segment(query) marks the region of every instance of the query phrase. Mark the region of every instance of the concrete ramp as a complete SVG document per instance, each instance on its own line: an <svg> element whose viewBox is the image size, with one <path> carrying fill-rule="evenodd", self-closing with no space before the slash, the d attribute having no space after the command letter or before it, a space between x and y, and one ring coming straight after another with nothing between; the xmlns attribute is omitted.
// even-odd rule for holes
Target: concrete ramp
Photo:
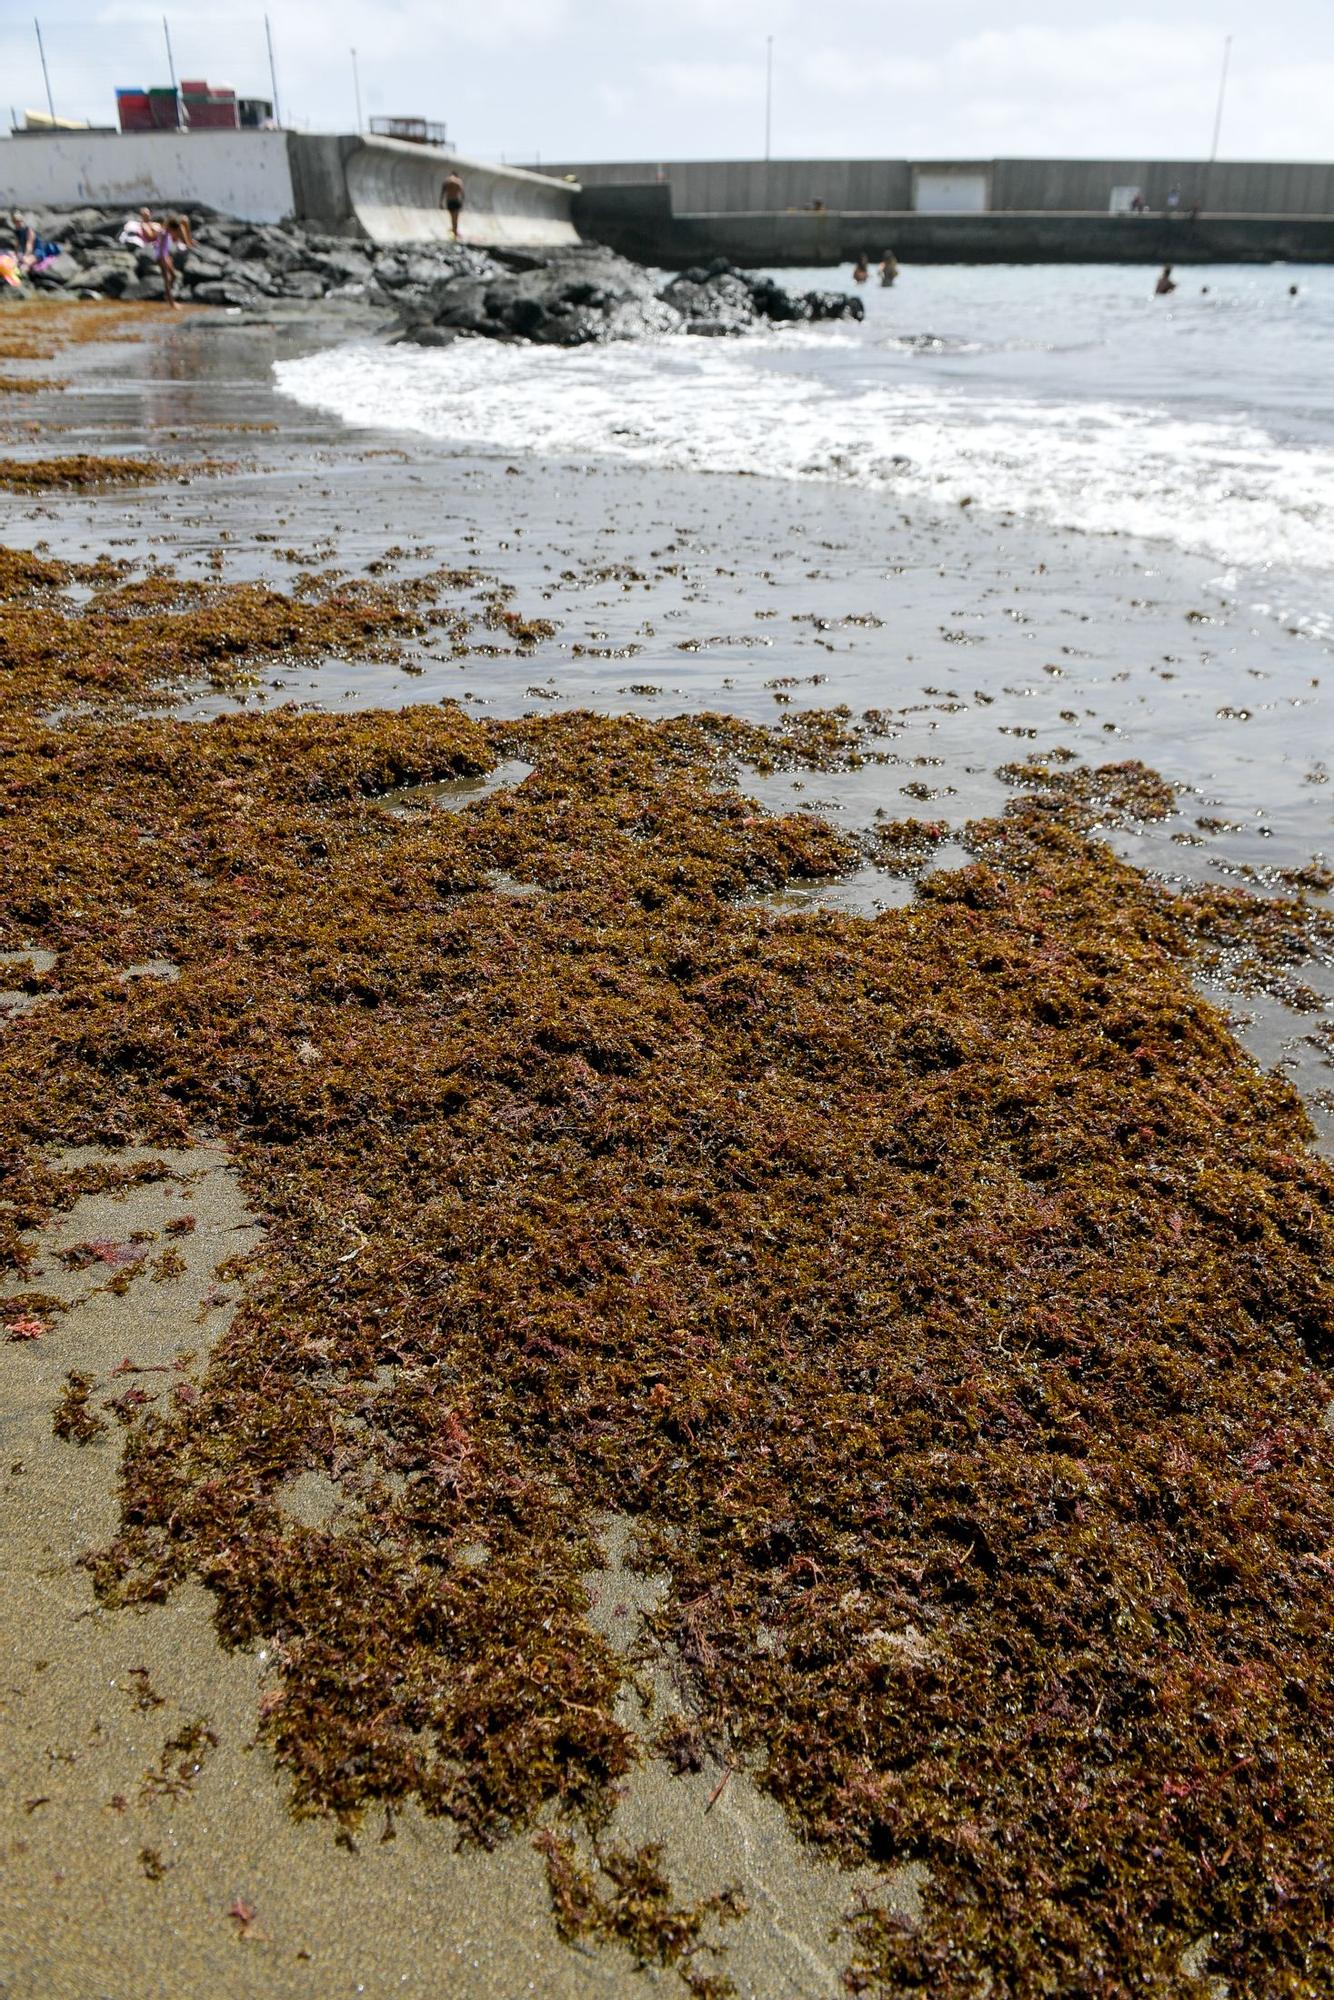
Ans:
<svg viewBox="0 0 1334 2000"><path fill-rule="evenodd" d="M519 169L482 164L407 141L367 137L348 155L345 166L347 197L357 225L373 241L380 244L420 242L450 237L450 218L439 202L445 178L453 169L464 180L466 197L460 224L462 240L480 247L555 247L579 242L570 213L578 185Z"/></svg>

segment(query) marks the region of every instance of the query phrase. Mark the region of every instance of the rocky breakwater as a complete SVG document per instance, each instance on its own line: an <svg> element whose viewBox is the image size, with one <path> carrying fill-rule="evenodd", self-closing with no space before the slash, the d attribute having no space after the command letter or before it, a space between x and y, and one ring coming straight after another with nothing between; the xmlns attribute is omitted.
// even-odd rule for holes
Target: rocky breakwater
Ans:
<svg viewBox="0 0 1334 2000"><path fill-rule="evenodd" d="M596 244L543 252L491 252L489 271L452 271L421 290L405 288L394 298L406 340L422 345L443 345L467 336L569 347L647 336L680 333L719 336L740 333L767 322L794 322L863 317L862 301L839 292L787 293L770 278L750 276L722 262L681 274L659 289L650 271Z"/></svg>
<svg viewBox="0 0 1334 2000"><path fill-rule="evenodd" d="M196 209L190 211L195 248L178 260L181 297L198 304L251 309L268 301L313 302L328 298L392 298L401 287L420 290L459 270L490 270L490 258L465 246L427 245L410 251L385 249L364 241L308 231L297 224L258 225ZM36 287L71 295L136 301L163 297L162 271L151 253L121 241L126 212L84 208L71 211L26 211L42 236L61 245L59 257L32 278Z"/></svg>
<svg viewBox="0 0 1334 2000"><path fill-rule="evenodd" d="M450 242L391 247L307 231L298 224L256 225L196 210L191 214L195 248L179 260L180 296L199 305L260 309L267 303L354 299L381 305L393 313L403 339L423 345L442 345L467 336L569 347L675 333L726 337L765 324L863 317L861 300L836 291L787 292L771 278L744 273L720 261L661 282L649 271L594 243L547 251L487 250ZM60 244L60 255L33 279L40 288L86 297L147 300L163 297L161 269L151 254L121 241L125 212L86 208L28 214L42 235Z"/></svg>

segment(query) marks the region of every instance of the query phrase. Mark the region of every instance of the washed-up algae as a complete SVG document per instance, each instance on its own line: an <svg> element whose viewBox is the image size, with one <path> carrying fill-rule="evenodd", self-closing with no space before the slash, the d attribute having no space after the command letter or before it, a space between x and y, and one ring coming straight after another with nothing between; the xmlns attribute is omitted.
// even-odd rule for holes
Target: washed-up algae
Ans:
<svg viewBox="0 0 1334 2000"><path fill-rule="evenodd" d="M408 640L433 636L447 640L456 653L468 653L470 632L504 627L525 652L553 629L506 610L500 588L471 571L440 571L389 585L330 572L302 576L289 593L258 584L204 582L161 574L133 577L109 561L77 566L23 550L0 550L0 697L9 711L97 713L139 710L202 686L235 689L254 684L263 666L332 657L372 660L397 657Z"/></svg>
<svg viewBox="0 0 1334 2000"><path fill-rule="evenodd" d="M1274 870L1274 881L1301 891L1298 895L1259 894L1238 886L1205 882L1171 892L1145 885L1145 897L1156 897L1191 945L1196 969L1245 994L1266 993L1299 1012L1315 1012L1325 1004L1322 994L1296 977L1297 967L1334 964L1334 908L1305 894L1309 888L1320 895L1330 887L1327 873L1314 861L1301 870ZM992 856L1013 853L1021 866L1024 845L1048 818L1081 832L1170 817L1176 808L1176 792L1160 775L1134 760L1097 767L1053 768L1043 761L1003 766L999 775L1027 792L1002 823L981 831L976 846Z"/></svg>
<svg viewBox="0 0 1334 2000"><path fill-rule="evenodd" d="M161 306L136 302L83 301L49 297L18 300L8 296L0 307L0 363L15 360L46 360L70 348L90 343L134 338L150 327L162 324Z"/></svg>
<svg viewBox="0 0 1334 2000"><path fill-rule="evenodd" d="M18 376L0 373L0 395L15 395L34 394L63 387L63 382L55 378L32 376Z"/></svg>
<svg viewBox="0 0 1334 2000"><path fill-rule="evenodd" d="M482 726L448 705L336 718L287 710L197 724L123 717L52 726L65 686L58 660L5 715L1 759L0 946L56 952L43 1009L10 1020L0 1039L4 1255L21 1270L25 1235L71 1198L50 1143L171 1145L205 1133L233 1148L266 1234L229 1272L243 1298L192 1399L124 1408L121 1533L90 1560L106 1602L152 1604L192 1577L212 1590L224 1643L265 1643L275 1663L258 1721L302 1811L357 1817L410 1794L487 1844L564 1812L593 1829L607 1891L557 1830L544 1839L559 1922L690 1974L703 1906L674 1907L653 1856L606 1843L613 1790L644 1749L614 1710L625 1669L585 1616L596 1518L635 1516L640 1564L671 1579L648 1625L676 1663L694 1742L768 1786L807 1836L845 1863L926 1864L923 1926L863 1904L848 1939L850 1988L892 1995L1193 1994L1206 1971L1248 1995L1317 1996L1334 1988L1334 1435L1325 1423L1334 1314L1334 1184L1291 1088L1257 1069L1193 985L1190 913L1095 837L1081 803L1030 794L968 836L981 861L924 879L916 903L872 919L747 907L755 890L853 865L860 847L815 817L766 815L729 778L735 759L785 761L792 741L719 718L657 722L575 715ZM522 757L533 773L457 812L384 810L375 795ZM285 1513L282 1490L308 1472L337 1482L347 1503L324 1529ZM863 754L845 717L799 725L815 761ZM75 1442L105 1401L73 1368L56 1418ZM174 984L118 976L155 957L180 968Z"/></svg>
<svg viewBox="0 0 1334 2000"><path fill-rule="evenodd" d="M93 489L148 484L219 469L218 463L193 458L187 465L170 465L154 458L130 458L80 453L31 459L0 458L0 487L18 493L34 493L53 490Z"/></svg>

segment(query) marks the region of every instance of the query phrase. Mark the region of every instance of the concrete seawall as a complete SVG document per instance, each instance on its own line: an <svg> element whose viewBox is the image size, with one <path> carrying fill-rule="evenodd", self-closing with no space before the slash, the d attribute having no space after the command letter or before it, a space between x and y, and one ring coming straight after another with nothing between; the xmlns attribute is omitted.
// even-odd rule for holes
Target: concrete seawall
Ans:
<svg viewBox="0 0 1334 2000"><path fill-rule="evenodd" d="M455 167L466 183L463 238L482 247L551 247L578 241L570 214L577 187L567 181L454 156L437 149L379 137L239 131L132 134L68 132L0 141L0 205L52 209L97 206L209 207L247 221L276 222L291 217L316 228L387 244L440 239L449 234L449 217L439 206L444 178Z"/></svg>
<svg viewBox="0 0 1334 2000"><path fill-rule="evenodd" d="M1307 162L989 158L978 160L843 159L697 160L656 163L613 162L548 164L545 171L557 176L569 171L584 187L666 185L678 214L779 212L806 209L819 197L829 212L926 212L931 183L945 175L974 184L982 210L999 213L1108 214L1113 190L1140 188L1152 209L1161 211L1175 186L1186 209L1197 201L1206 212L1224 216L1334 216L1334 164Z"/></svg>
<svg viewBox="0 0 1334 2000"><path fill-rule="evenodd" d="M678 271L722 257L742 268L834 266L851 262L863 251L876 260L890 247L903 262L1125 263L1334 262L1334 216L1205 216L1198 219L1034 212L930 215L913 211L674 213L667 184L585 186L575 203L574 218L579 231L639 261Z"/></svg>
<svg viewBox="0 0 1334 2000"><path fill-rule="evenodd" d="M294 213L288 133L249 131L162 132L125 134L70 131L0 140L0 203L3 207L62 208L97 206L210 207L252 222L279 222Z"/></svg>
<svg viewBox="0 0 1334 2000"><path fill-rule="evenodd" d="M460 227L466 241L485 247L549 247L578 241L570 213L577 187L522 170L495 167L401 141L376 138L366 140L349 155L345 168L348 203L360 231L377 243L388 244L446 238L451 234L449 215L439 205L446 175L454 169L465 182L466 200Z"/></svg>

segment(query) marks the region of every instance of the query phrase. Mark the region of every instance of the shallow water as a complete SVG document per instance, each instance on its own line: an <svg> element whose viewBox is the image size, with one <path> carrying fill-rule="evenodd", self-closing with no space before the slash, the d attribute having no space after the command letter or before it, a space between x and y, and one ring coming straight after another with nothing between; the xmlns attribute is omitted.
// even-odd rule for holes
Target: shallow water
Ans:
<svg viewBox="0 0 1334 2000"><path fill-rule="evenodd" d="M1205 556L1235 572L1237 588L1281 617L1326 628L1328 578L1334 570L1334 390L1327 363L1334 340L1334 270L1215 266L1182 273L1177 295L1159 301L1144 267L931 266L907 270L894 288L865 287L866 321L777 330L732 341L673 338L568 352L474 341L431 350L356 343L278 365L281 390L356 427L390 425L458 445L613 459L642 465L853 485L919 503L964 505L1096 535L1132 535ZM830 285L829 272L778 272L788 286Z"/></svg>

